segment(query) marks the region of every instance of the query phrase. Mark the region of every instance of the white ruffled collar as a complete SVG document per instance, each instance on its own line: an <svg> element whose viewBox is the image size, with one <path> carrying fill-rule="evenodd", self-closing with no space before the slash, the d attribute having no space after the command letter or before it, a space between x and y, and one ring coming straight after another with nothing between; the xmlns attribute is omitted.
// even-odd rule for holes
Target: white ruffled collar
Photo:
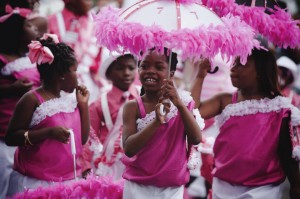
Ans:
<svg viewBox="0 0 300 199"><path fill-rule="evenodd" d="M26 69L36 68L36 64L32 64L27 56L26 57L22 57L15 60L6 64L1 70L1 74L6 75L6 76L10 75L15 72L18 72L22 71Z"/></svg>
<svg viewBox="0 0 300 199"><path fill-rule="evenodd" d="M153 111L149 113L143 118L141 118L137 119L136 124L137 122L137 127L138 131L139 131L145 128L150 122L154 120L156 116L155 115L155 111ZM184 91L178 91L178 94L180 98L186 107L189 104L193 99L190 94L190 92ZM178 112L178 110L176 106L171 102L170 112L168 114L166 118L166 122L167 122L172 118L177 116Z"/></svg>
<svg viewBox="0 0 300 199"><path fill-rule="evenodd" d="M50 117L58 113L69 113L74 112L77 106L77 102L76 98L75 93L69 94L62 92L61 93L61 97L59 98L55 98L44 102L39 105L36 109L33 114L32 120L30 124L30 128L37 125L47 117L47 116Z"/></svg>
<svg viewBox="0 0 300 199"><path fill-rule="evenodd" d="M266 113L273 112L273 111L277 112L284 108L292 110L291 111L291 118L292 126L296 126L300 125L300 113L299 109L292 105L290 101L287 97L279 96L278 96L273 99L266 98L258 100L247 100L232 104L227 105L224 109L220 115L215 118L215 122L217 126L221 127L229 118L233 116L237 116L250 115L258 113Z"/></svg>

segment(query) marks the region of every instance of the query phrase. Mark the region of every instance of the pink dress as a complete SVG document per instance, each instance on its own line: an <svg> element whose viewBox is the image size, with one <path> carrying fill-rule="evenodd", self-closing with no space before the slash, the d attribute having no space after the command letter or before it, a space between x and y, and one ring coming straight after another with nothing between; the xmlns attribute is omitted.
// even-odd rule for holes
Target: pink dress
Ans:
<svg viewBox="0 0 300 199"><path fill-rule="evenodd" d="M124 155L122 160L126 167L123 177L127 180L144 185L152 185L158 187L174 187L186 184L189 180L190 174L187 165L188 156L186 142L186 136L182 119L176 107L172 104L170 112L167 117L167 123L161 125L152 138L143 149L134 156L130 158ZM137 127L138 131L146 127L149 122L155 119L155 112L153 111L148 114L147 115L141 98L137 98L141 118L137 120ZM182 100L189 110L194 109L194 102L190 96L184 92L179 94Z"/></svg>
<svg viewBox="0 0 300 199"><path fill-rule="evenodd" d="M290 129L296 129L300 123L300 111L290 103L289 99L284 97L279 96L273 99L249 100L231 104L226 107L216 121L220 129L220 133L217 137L214 146L215 167L213 171L213 176L229 183L245 186L259 186L271 184L278 184L284 181L285 175L278 156L279 138L281 123L282 119L291 116ZM289 132L294 147L293 158L300 159L299 146L299 134L293 132ZM236 102L237 96L235 93L234 98Z"/></svg>
<svg viewBox="0 0 300 199"><path fill-rule="evenodd" d="M6 64L4 67L0 68L0 84L3 85L7 84L11 84L18 80L19 79L23 78L27 78L28 80L29 81L33 83L33 88L40 86L40 77L36 67L36 65L31 63L28 57L22 57ZM0 98L0 137L4 138L8 125L8 123L13 114L14 109L17 103L20 98L20 96L16 96L14 97L4 98ZM2 61L6 60L0 55L2 57Z"/></svg>
<svg viewBox="0 0 300 199"><path fill-rule="evenodd" d="M65 144L50 138L38 144L29 147L19 146L15 154L14 165L14 169L23 175L42 180L49 181L64 181L74 179L73 160L70 143ZM76 97L72 94L61 93L61 97L47 101L44 101L42 97L35 91L32 91L39 100L40 104L33 113L33 117L29 129L38 129L50 127L60 126L73 129L75 138L76 150L76 157L80 157L82 148L81 135L81 127L80 114L77 105ZM79 164L76 165L77 171L77 175L81 177L81 169Z"/></svg>

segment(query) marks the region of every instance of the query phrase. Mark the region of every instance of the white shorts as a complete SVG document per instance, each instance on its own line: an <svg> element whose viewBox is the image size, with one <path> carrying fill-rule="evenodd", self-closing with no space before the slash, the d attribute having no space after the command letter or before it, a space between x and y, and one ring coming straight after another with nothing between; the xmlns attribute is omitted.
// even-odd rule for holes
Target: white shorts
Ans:
<svg viewBox="0 0 300 199"><path fill-rule="evenodd" d="M252 187L235 185L214 177L213 179L212 192L212 198L215 199L269 199L267 198L274 199L279 199L281 195L280 193L282 184L276 185L268 185Z"/></svg>
<svg viewBox="0 0 300 199"><path fill-rule="evenodd" d="M161 188L161 187L143 185L135 183L134 182L125 180L124 188L123 193L123 199L174 199L183 199L184 191L184 186L174 187Z"/></svg>

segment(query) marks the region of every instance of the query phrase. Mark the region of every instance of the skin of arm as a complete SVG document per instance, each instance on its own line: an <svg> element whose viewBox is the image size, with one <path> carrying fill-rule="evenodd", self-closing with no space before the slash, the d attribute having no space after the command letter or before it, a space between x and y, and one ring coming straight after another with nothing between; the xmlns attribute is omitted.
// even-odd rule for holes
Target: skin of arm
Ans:
<svg viewBox="0 0 300 199"><path fill-rule="evenodd" d="M89 92L85 86L78 86L76 89L76 96L80 113L81 123L81 131L82 145L83 145L87 142L90 130L90 126L89 111L88 106Z"/></svg>
<svg viewBox="0 0 300 199"><path fill-rule="evenodd" d="M125 154L129 157L131 157L137 154L146 144L151 138L153 136L157 129L161 124L161 123L158 118L152 121L149 125L139 132L137 132L136 119L137 121L138 115L138 106L136 101L133 100L128 102L124 105L123 114L123 128L122 141ZM156 108L156 112L158 112L159 107L157 104Z"/></svg>
<svg viewBox="0 0 300 199"><path fill-rule="evenodd" d="M201 101L200 97L203 84L205 78L207 74L207 73L211 68L209 61L207 59L199 63L199 69L196 78L193 83L191 89L191 94L195 102L195 107L198 107L199 111L200 111L201 115L204 119L208 119L213 117L221 113L224 108L231 102L232 95L227 93L222 93L218 94L211 98L202 102Z"/></svg>
<svg viewBox="0 0 300 199"><path fill-rule="evenodd" d="M285 173L290 183L290 190L289 194L291 199L296 199L300 198L300 179L299 164L296 160L292 158L292 145L290 136L289 131L289 118L284 118L282 121L280 132L279 145L279 153L281 164L283 167Z"/></svg>
<svg viewBox="0 0 300 199"><path fill-rule="evenodd" d="M36 98L33 94L29 92L24 95L17 104L13 115L10 121L5 139L6 144L9 146L23 146L25 143L25 139L24 135L27 130L28 132L29 125L31 121L32 117L34 111L38 105L38 102ZM49 138L55 139L61 142L66 143L68 142L69 134L68 129L62 127L56 126L58 127L52 127L34 130L30 130L28 134L30 141L33 145L42 141Z"/></svg>

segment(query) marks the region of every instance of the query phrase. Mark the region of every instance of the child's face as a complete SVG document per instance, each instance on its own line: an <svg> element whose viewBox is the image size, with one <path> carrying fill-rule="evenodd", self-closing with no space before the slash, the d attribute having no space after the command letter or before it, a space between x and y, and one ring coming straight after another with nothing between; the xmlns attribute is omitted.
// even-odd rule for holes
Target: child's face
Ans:
<svg viewBox="0 0 300 199"><path fill-rule="evenodd" d="M163 85L163 79L167 79L168 75L168 63L166 60L166 56L164 55L157 54L156 52L152 51L151 50L147 56L142 60L140 64L139 69L140 80L145 90L160 90L162 85Z"/></svg>
<svg viewBox="0 0 300 199"><path fill-rule="evenodd" d="M86 15L91 8L92 8L93 2L92 0L73 0L74 4L77 8L76 10L76 14L81 15Z"/></svg>
<svg viewBox="0 0 300 199"><path fill-rule="evenodd" d="M24 31L23 38L23 40L26 45L30 43L32 40L36 40L39 35L38 29L37 28L33 23L28 20L25 20L23 27Z"/></svg>
<svg viewBox="0 0 300 199"><path fill-rule="evenodd" d="M234 86L241 89L246 89L253 88L257 87L258 83L257 73L256 70L254 60L250 58L248 58L247 63L244 65L241 64L239 59L236 60L234 65L232 69L231 70L230 77L231 75L231 81L233 85Z"/></svg>
<svg viewBox="0 0 300 199"><path fill-rule="evenodd" d="M133 82L135 78L136 73L137 65L135 60L129 57L120 57L116 62L111 65L107 74L108 78L112 81L113 85L124 91L127 91Z"/></svg>
<svg viewBox="0 0 300 199"><path fill-rule="evenodd" d="M77 65L78 64L74 65L69 68L69 72L65 73L63 77L64 79L62 83L62 90L69 93L72 93L77 86L78 85L77 76Z"/></svg>

